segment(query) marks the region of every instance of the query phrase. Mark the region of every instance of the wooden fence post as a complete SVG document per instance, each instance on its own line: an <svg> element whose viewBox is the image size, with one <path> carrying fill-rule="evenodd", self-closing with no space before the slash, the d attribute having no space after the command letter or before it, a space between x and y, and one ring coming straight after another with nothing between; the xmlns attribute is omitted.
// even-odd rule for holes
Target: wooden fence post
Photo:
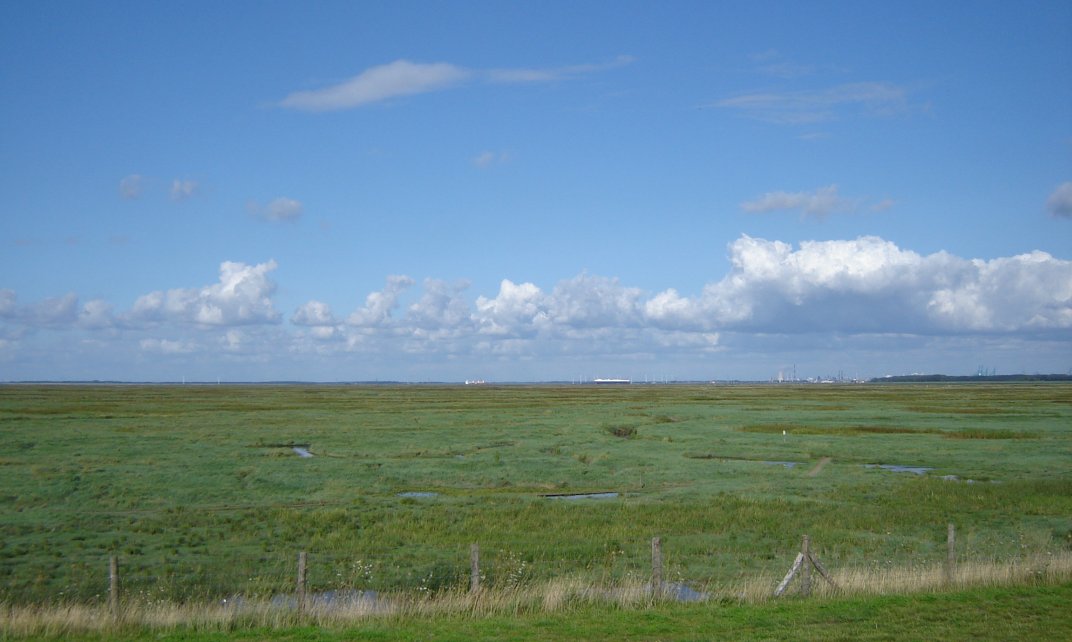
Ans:
<svg viewBox="0 0 1072 642"><path fill-rule="evenodd" d="M810 552L810 539L808 535L803 535L801 548L790 569L774 591L774 596L778 597L782 595L794 577L799 573L801 581L800 591L803 596L809 596L812 588L812 581L811 570L813 566L815 571L836 590L839 588L818 558Z"/></svg>
<svg viewBox="0 0 1072 642"><path fill-rule="evenodd" d="M479 545L476 543L472 543L470 549L470 592L474 594L480 592L480 576Z"/></svg>
<svg viewBox="0 0 1072 642"><path fill-rule="evenodd" d="M306 599L307 573L307 555L306 551L299 551L296 590L297 609L299 613L304 612Z"/></svg>
<svg viewBox="0 0 1072 642"><path fill-rule="evenodd" d="M111 555L109 561L109 610L113 618L118 617L119 607L120 582L118 558L116 555Z"/></svg>
<svg viewBox="0 0 1072 642"><path fill-rule="evenodd" d="M955 527L953 523L949 523L947 529L947 552L945 564L945 579L947 583L953 583L955 578L956 564L955 541Z"/></svg>
<svg viewBox="0 0 1072 642"><path fill-rule="evenodd" d="M661 537L653 537L651 542L652 556L652 589L654 598L661 598L663 591L663 562L661 544Z"/></svg>

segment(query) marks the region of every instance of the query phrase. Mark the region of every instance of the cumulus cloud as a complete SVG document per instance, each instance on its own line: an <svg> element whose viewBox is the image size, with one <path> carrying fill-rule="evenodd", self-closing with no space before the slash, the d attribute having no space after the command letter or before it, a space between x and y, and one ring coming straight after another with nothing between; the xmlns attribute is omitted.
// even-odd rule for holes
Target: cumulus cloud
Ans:
<svg viewBox="0 0 1072 642"><path fill-rule="evenodd" d="M1032 329L1072 329L1072 263L1039 252L988 261L963 259L941 252L924 257L876 237L863 237L850 241L817 241L802 243L799 249L777 241L768 241L745 236L731 244L732 274L705 288L699 303L717 327L748 331L804 332L827 331L850 333L867 332L950 333L967 331L1008 332Z"/></svg>
<svg viewBox="0 0 1072 642"><path fill-rule="evenodd" d="M417 328L428 330L455 330L462 326L468 325L470 318L470 309L467 301L461 295L469 286L468 282L451 283L437 279L425 279L423 293L419 300L411 305L407 311L406 320Z"/></svg>
<svg viewBox="0 0 1072 642"><path fill-rule="evenodd" d="M611 69L631 63L632 57L620 56L609 63L575 65L552 68L530 68L496 69L482 71L468 69L449 63L417 63L402 59L382 65L371 67L357 75L342 82L324 88L291 93L278 103L284 108L316 112L350 109L385 101L395 98L446 90L475 80L490 83L530 83L560 80Z"/></svg>
<svg viewBox="0 0 1072 642"><path fill-rule="evenodd" d="M274 309L271 297L276 287L267 275L277 267L276 261L272 261L252 266L243 263L226 261L221 264L219 282L199 288L182 288L149 293L138 298L129 314L129 321L134 322L189 323L206 326L222 326L275 323L279 322L280 314Z"/></svg>
<svg viewBox="0 0 1072 642"><path fill-rule="evenodd" d="M29 325L42 326L51 326L72 324L78 317L78 296L72 292L61 297L49 298L25 307L21 311L22 320Z"/></svg>
<svg viewBox="0 0 1072 642"><path fill-rule="evenodd" d="M291 323L296 325L313 326L332 326L338 323L328 305L318 301L309 301L298 309L291 318Z"/></svg>
<svg viewBox="0 0 1072 642"><path fill-rule="evenodd" d="M1072 181L1065 182L1058 186L1048 199L1046 205L1047 209L1052 216L1064 218L1072 218Z"/></svg>
<svg viewBox="0 0 1072 642"><path fill-rule="evenodd" d="M779 191L766 193L754 200L743 202L740 207L745 211L752 213L765 213L774 211L793 210L799 210L804 215L822 218L833 213L857 211L861 204L861 199L844 198L838 194L838 189L836 185L830 185L818 189L813 192L789 192ZM881 205L885 208L893 203L884 201Z"/></svg>
<svg viewBox="0 0 1072 642"><path fill-rule="evenodd" d="M181 202L190 198L196 194L198 189L198 184L195 180L175 178L172 182L170 190L170 198L176 202Z"/></svg>
<svg viewBox="0 0 1072 642"><path fill-rule="evenodd" d="M26 305L19 305L15 291L8 289L0 290L0 319L5 319L29 327L41 327L56 328L77 325L91 330L114 326L114 319L111 303L97 299L86 302L83 306L79 307L78 296L73 292L60 297L49 298Z"/></svg>
<svg viewBox="0 0 1072 642"><path fill-rule="evenodd" d="M132 200L141 196L143 188L144 179L141 175L135 174L131 174L121 179L118 187L121 198L128 200Z"/></svg>
<svg viewBox="0 0 1072 642"><path fill-rule="evenodd" d="M745 94L717 101L713 106L734 110L745 116L772 123L789 125L808 124L834 120L852 115L888 117L907 113L911 110L908 89L888 82L861 82L844 84L824 89L814 90L761 92Z"/></svg>
<svg viewBox="0 0 1072 642"><path fill-rule="evenodd" d="M743 236L729 246L730 274L704 287L700 295L689 297L672 288L650 295L612 279L582 275L559 283L549 294L533 284L503 281L496 298L477 297L473 318L480 334L501 337L595 336L591 332L641 330L660 338L666 333L688 334L709 335L704 341L716 343L719 332L793 334L827 332L843 334L898 333L944 335L965 332L1003 333L1072 329L1072 263L1038 252L987 261L963 259L941 251L925 257L877 237L792 244Z"/></svg>
<svg viewBox="0 0 1072 642"><path fill-rule="evenodd" d="M574 278L562 281L553 288L548 304L548 314L554 323L581 328L610 327L635 325L642 293L640 289L621 286L619 279L582 274Z"/></svg>
<svg viewBox="0 0 1072 642"><path fill-rule="evenodd" d="M1037 329L1072 328L1072 262L1058 260L1044 252L1037 251L1026 254L987 261L973 260L964 264L965 278L933 292L928 303L928 311L935 320L951 329L1008 332Z"/></svg>
<svg viewBox="0 0 1072 642"><path fill-rule="evenodd" d="M757 347L770 353L811 347L834 352L847 345L890 355L927 353L927 345L952 346L965 355L973 344L1003 342L1008 345L1065 346L1072 333L1072 262L1039 251L986 260L961 258L942 251L924 256L878 237L791 243L743 236L728 245L729 272L692 294L671 288L649 293L609 277L581 273L544 289L534 283L503 279L494 294L467 298L469 284L429 278L404 305L403 297L415 282L407 276L389 276L382 290L367 295L363 304L342 321L324 302L312 300L297 308L284 327L272 304L274 260L258 265L224 262L217 282L201 287L154 291L138 298L130 310L116 314L106 301L92 300L79 307L76 294L21 305L13 290L0 290L0 338L23 344L36 327L50 344L65 327L99 340L123 340L146 354L177 355L208 352L251 363L302 354L321 359L340 353L358 353L384 364L434 357L435 363L468 359L474 363L524 360L549 361L653 359L673 355L692 360L744 353Z"/></svg>
<svg viewBox="0 0 1072 642"><path fill-rule="evenodd" d="M115 321L112 306L109 302L99 299L95 299L86 302L83 306L78 317L78 323L83 327L92 329L96 329L112 327Z"/></svg>
<svg viewBox="0 0 1072 642"><path fill-rule="evenodd" d="M384 290L368 294L364 307L355 311L348 317L347 322L352 325L362 327L374 327L387 325L392 320L392 313L398 306L398 300L402 293L415 283L412 279L403 275L392 275L387 278Z"/></svg>
<svg viewBox="0 0 1072 642"><path fill-rule="evenodd" d="M498 295L494 298L479 296L476 300L473 318L481 333L493 335L501 335L525 333L533 326L545 325L549 319L547 307L547 297L537 286L531 283L516 284L505 278L501 283Z"/></svg>

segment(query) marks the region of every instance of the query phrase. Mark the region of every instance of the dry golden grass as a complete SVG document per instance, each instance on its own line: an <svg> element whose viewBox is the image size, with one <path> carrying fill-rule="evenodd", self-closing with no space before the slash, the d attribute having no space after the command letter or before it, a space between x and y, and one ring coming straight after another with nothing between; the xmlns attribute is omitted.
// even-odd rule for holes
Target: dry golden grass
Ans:
<svg viewBox="0 0 1072 642"><path fill-rule="evenodd" d="M673 597L653 596L650 585L640 580L600 586L582 578L565 577L541 583L472 593L461 589L434 594L404 593L334 605L313 604L302 611L265 600L216 603L127 602L117 614L110 613L106 605L69 604L30 606L3 606L0 610L0 637L57 637L112 633L181 630L200 632L225 632L258 627L274 629L302 624L323 627L341 627L373 618L394 619L501 616L534 613L558 613L595 605L628 610L649 608ZM1036 555L1013 561L971 561L958 564L953 583L947 582L943 565L879 568L850 568L830 573L837 586L832 587L817 574L813 574L813 599L854 596L922 593L985 587L1057 583L1072 579L1072 551ZM781 577L754 577L738 584L701 587L708 601L720 603L757 604L775 600L771 592ZM785 594L791 598L799 594L797 580Z"/></svg>

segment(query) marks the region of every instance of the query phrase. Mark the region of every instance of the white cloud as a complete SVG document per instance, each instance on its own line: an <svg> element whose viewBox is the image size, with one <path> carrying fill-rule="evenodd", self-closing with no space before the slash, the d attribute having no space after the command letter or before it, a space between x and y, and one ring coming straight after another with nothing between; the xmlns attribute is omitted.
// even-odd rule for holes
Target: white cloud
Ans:
<svg viewBox="0 0 1072 642"><path fill-rule="evenodd" d="M555 324L584 328L629 326L636 325L639 320L642 293L640 289L621 286L618 279L583 274L571 279L562 281L556 285L549 300L548 315Z"/></svg>
<svg viewBox="0 0 1072 642"><path fill-rule="evenodd" d="M85 303L78 317L78 321L81 326L87 328L95 329L112 327L114 324L114 317L111 304L106 301L98 299L94 299Z"/></svg>
<svg viewBox="0 0 1072 642"><path fill-rule="evenodd" d="M507 163L510 159L510 155L506 152L497 152L486 150L480 153L472 159L473 165L481 169L486 169L494 165Z"/></svg>
<svg viewBox="0 0 1072 642"><path fill-rule="evenodd" d="M240 352L250 344L250 337L241 330L232 328L227 330L219 340L219 343L222 349L230 353Z"/></svg>
<svg viewBox="0 0 1072 642"><path fill-rule="evenodd" d="M744 211L752 213L764 213L783 210L800 210L802 214L822 218L833 213L856 211L861 206L861 201L840 196L836 184L816 189L814 192L788 192L780 191L767 193L754 200L742 203L741 207Z"/></svg>
<svg viewBox="0 0 1072 642"><path fill-rule="evenodd" d="M289 95L280 102L281 107L310 111L327 111L353 108L394 98L445 89L462 83L470 76L470 72L449 63L413 63L406 60L398 60L391 63L370 68L344 82L322 89L296 92Z"/></svg>
<svg viewBox="0 0 1072 642"><path fill-rule="evenodd" d="M332 326L338 323L328 305L318 301L309 301L297 310L291 318L291 323L296 325L313 326Z"/></svg>
<svg viewBox="0 0 1072 642"><path fill-rule="evenodd" d="M141 175L135 174L131 174L121 179L119 183L119 193L122 198L128 200L132 200L141 196L143 188L144 179Z"/></svg>
<svg viewBox="0 0 1072 642"><path fill-rule="evenodd" d="M897 203L892 199L887 198L873 204L869 208L870 211L875 212L883 212L889 210Z"/></svg>
<svg viewBox="0 0 1072 642"><path fill-rule="evenodd" d="M475 71L447 63L416 63L401 59L387 64L372 67L345 81L322 89L294 92L284 98L278 105L285 108L316 112L349 109L386 101L394 98L450 89L474 80L492 83L528 83L557 81L607 70L629 64L633 59L628 56L620 56L611 62L599 64L584 64L550 68L521 68Z"/></svg>
<svg viewBox="0 0 1072 642"><path fill-rule="evenodd" d="M371 293L367 296L364 307L355 311L348 317L347 322L352 325L362 327L374 327L387 325L391 320L392 312L397 308L399 296L415 282L405 275L393 275L388 277L383 291Z"/></svg>
<svg viewBox="0 0 1072 642"><path fill-rule="evenodd" d="M274 261L251 266L238 262L228 262L221 263L219 282L209 286L153 292L138 298L128 316L128 320L134 323L155 322L220 326L278 323L280 316L273 306L271 298L276 286L267 275L278 266Z"/></svg>
<svg viewBox="0 0 1072 642"><path fill-rule="evenodd" d="M500 83L524 83L549 82L568 79L573 77L615 69L632 63L635 59L630 56L622 55L607 63L595 63L563 66L554 68L529 68L495 69L486 72L486 76L491 82Z"/></svg>
<svg viewBox="0 0 1072 642"><path fill-rule="evenodd" d="M295 221L303 215L304 208L301 202L287 197L278 197L273 200L263 207L254 201L249 203L247 207L251 215L262 220L271 222L290 221Z"/></svg>
<svg viewBox="0 0 1072 642"><path fill-rule="evenodd" d="M796 251L788 244L744 237L731 245L732 274L705 289L699 303L711 316L695 326L738 330L789 333L824 331L847 333L876 332L939 334L962 332L1014 332L1032 330L1072 328L1072 262L1060 260L1042 252L988 261L963 259L941 252L924 257L876 237L864 237L851 241L805 242Z"/></svg>
<svg viewBox="0 0 1072 642"><path fill-rule="evenodd" d="M687 326L702 327L704 324L702 320L704 312L697 302L681 296L676 290L671 288L656 295L644 303L643 313L646 320L658 327L674 328L681 326Z"/></svg>
<svg viewBox="0 0 1072 642"><path fill-rule="evenodd" d="M817 70L814 65L796 63L787 59L777 50L771 49L748 56L756 66L754 70L764 75L785 79L795 78L813 74Z"/></svg>
<svg viewBox="0 0 1072 642"><path fill-rule="evenodd" d="M1064 218L1072 218L1072 181L1062 183L1057 187L1047 200L1046 207L1052 216Z"/></svg>
<svg viewBox="0 0 1072 642"><path fill-rule="evenodd" d="M467 325L470 319L470 307L461 294L470 285L466 282L451 283L438 279L426 279L424 283L424 292L420 299L409 307L406 318L414 327L426 330L454 330Z"/></svg>
<svg viewBox="0 0 1072 642"><path fill-rule="evenodd" d="M10 342L4 359L27 362L64 344L63 331L77 332L79 346L98 345L97 352L196 355L190 363L281 363L293 359L338 366L337 373L347 372L346 363L388 369L368 372L361 377L400 376L394 364L406 364L413 379L429 378L421 364L483 364L558 363L569 377L591 361L622 363L679 359L703 369L732 358L745 369L781 353L837 354L849 348L870 358L892 361L942 350L972 357L972 345L1016 359L1026 350L1051 361L1066 353L1072 330L1072 263L1039 251L987 260L962 258L943 252L923 256L878 237L790 243L743 236L728 245L729 272L692 295L670 288L652 294L607 277L581 274L544 289L531 282L501 281L495 295L466 300L467 283L426 278L420 293L403 305L402 297L415 282L407 276L393 276L343 322L326 304L314 299L297 308L285 326L272 305L274 261L258 265L229 262L221 264L219 282L201 287L154 291L138 298L131 310L116 315L106 301L93 300L80 307L75 293L20 306L13 290L0 290L0 339ZM304 377L279 368L274 378ZM255 379L269 376L260 368L243 376ZM484 375L470 370L460 377ZM785 364L771 362L775 372Z"/></svg>
<svg viewBox="0 0 1072 642"><path fill-rule="evenodd" d="M745 116L777 124L810 124L834 120L856 114L873 117L886 117L904 114L911 111L908 89L891 83L883 82L861 82L844 84L820 90L782 91L751 93L717 101L713 106L735 110Z"/></svg>
<svg viewBox="0 0 1072 642"><path fill-rule="evenodd" d="M493 335L526 334L532 326L545 325L549 318L547 310L547 297L538 287L531 283L516 284L505 278L501 283L498 295L492 299L481 296L477 298L473 318L481 333Z"/></svg>
<svg viewBox="0 0 1072 642"><path fill-rule="evenodd" d="M21 316L28 325L43 326L66 325L74 322L78 316L78 297L73 293L69 293L63 297L49 298L28 306L21 311Z"/></svg>
<svg viewBox="0 0 1072 642"><path fill-rule="evenodd" d="M170 197L173 201L180 202L187 200L196 194L198 190L198 184L195 180L175 178L172 182L170 190Z"/></svg>
<svg viewBox="0 0 1072 642"><path fill-rule="evenodd" d="M17 311L16 292L10 289L0 289L0 318L11 318L15 316Z"/></svg>
<svg viewBox="0 0 1072 642"><path fill-rule="evenodd" d="M180 354L188 354L194 352L198 349L195 344L188 342L167 339L147 338L139 341L139 347L143 352L169 355Z"/></svg>
<svg viewBox="0 0 1072 642"><path fill-rule="evenodd" d="M932 293L928 309L935 321L955 330L967 330L1009 332L1037 329L1072 328L1072 263L1055 259L1046 252L1036 252L988 261L974 260L965 265L967 278Z"/></svg>

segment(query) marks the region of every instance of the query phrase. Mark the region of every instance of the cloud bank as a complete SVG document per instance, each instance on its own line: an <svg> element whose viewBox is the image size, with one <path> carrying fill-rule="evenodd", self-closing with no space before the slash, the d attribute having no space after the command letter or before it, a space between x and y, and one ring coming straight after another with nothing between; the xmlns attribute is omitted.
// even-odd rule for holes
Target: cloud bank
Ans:
<svg viewBox="0 0 1072 642"><path fill-rule="evenodd" d="M618 359L647 355L726 355L750 343L783 336L790 346L856 343L878 351L894 337L953 344L1057 342L1066 347L1072 336L1072 262L1039 251L988 260L961 258L942 252L924 256L877 237L805 242L796 247L780 241L742 236L728 246L729 272L690 296L672 288L652 293L622 283L616 278L583 273L548 287L503 278L496 293L468 295L469 283L426 278L416 293L412 277L389 276L382 290L370 293L350 314L338 315L326 303L312 299L298 307L285 324L275 305L274 261L253 265L234 262L221 263L218 282L206 286L154 291L137 298L130 310L118 313L104 300L80 304L75 294L23 305L11 290L0 290L0 338L9 356L33 333L77 332L158 356L241 354L269 361L301 354L326 361L347 354L417 363L458 359L496 359L518 364L527 359Z"/></svg>

